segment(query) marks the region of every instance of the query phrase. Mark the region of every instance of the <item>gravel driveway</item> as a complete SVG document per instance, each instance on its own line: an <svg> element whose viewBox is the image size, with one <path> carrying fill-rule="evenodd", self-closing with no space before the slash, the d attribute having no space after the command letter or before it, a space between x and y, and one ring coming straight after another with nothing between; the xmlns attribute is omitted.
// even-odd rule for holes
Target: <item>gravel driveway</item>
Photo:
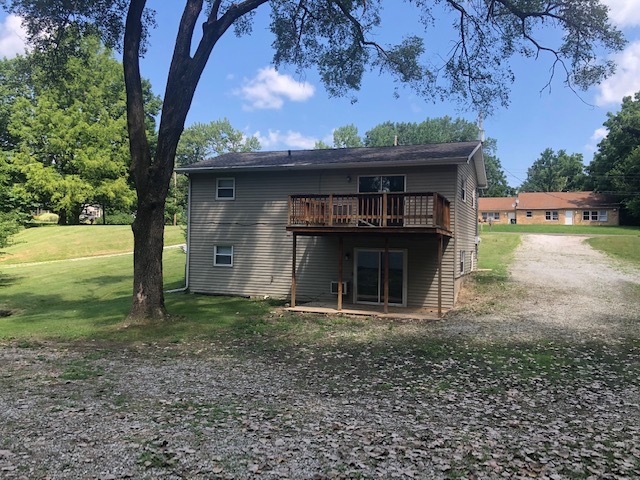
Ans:
<svg viewBox="0 0 640 480"><path fill-rule="evenodd" d="M640 337L638 333L640 272L618 264L585 246L580 237L526 235L514 261L508 306L482 316L458 313L438 322L426 324L354 320L348 327L360 333L349 337L344 330L310 321L324 336L321 340L280 342L259 338L223 343L180 345L41 345L15 344L0 346L0 478L51 479L188 478L554 478L631 478L640 476Z"/></svg>

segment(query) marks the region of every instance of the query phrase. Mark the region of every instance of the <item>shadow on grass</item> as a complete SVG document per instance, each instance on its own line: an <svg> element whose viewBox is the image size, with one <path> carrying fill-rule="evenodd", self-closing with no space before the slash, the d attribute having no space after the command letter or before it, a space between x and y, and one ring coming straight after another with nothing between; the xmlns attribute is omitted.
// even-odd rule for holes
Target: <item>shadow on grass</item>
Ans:
<svg viewBox="0 0 640 480"><path fill-rule="evenodd" d="M18 275L13 275L2 273L0 273L0 287L7 287L17 283L19 281L24 278Z"/></svg>

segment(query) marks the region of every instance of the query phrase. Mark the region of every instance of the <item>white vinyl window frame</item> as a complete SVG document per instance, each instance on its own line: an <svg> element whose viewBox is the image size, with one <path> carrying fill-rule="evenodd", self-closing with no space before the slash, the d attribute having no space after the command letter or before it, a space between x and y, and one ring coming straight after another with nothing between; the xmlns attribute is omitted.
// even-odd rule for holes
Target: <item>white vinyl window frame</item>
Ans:
<svg viewBox="0 0 640 480"><path fill-rule="evenodd" d="M466 252L463 250L461 250L460 253L460 273L461 275L465 273L466 261Z"/></svg>
<svg viewBox="0 0 640 480"><path fill-rule="evenodd" d="M461 198L462 202L466 203L467 201L467 179L462 179L461 186Z"/></svg>
<svg viewBox="0 0 640 480"><path fill-rule="evenodd" d="M216 179L216 200L226 201L235 200L236 192L235 177L222 177Z"/></svg>
<svg viewBox="0 0 640 480"><path fill-rule="evenodd" d="M222 267L229 268L233 267L234 261L234 249L233 245L215 245L214 248L214 261L213 263L215 267Z"/></svg>
<svg viewBox="0 0 640 480"><path fill-rule="evenodd" d="M558 211L545 211L545 220L548 221L558 221L559 219L559 215Z"/></svg>

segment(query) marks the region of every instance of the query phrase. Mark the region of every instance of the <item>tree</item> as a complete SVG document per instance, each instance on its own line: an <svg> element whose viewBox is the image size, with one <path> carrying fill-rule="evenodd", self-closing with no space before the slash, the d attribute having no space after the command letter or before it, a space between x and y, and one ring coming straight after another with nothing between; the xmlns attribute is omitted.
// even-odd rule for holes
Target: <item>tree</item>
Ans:
<svg viewBox="0 0 640 480"><path fill-rule="evenodd" d="M448 116L424 120L420 123L398 123L386 122L376 126L366 132L364 142L365 146L388 146L396 144L403 145L412 145L426 143L440 143L470 141L478 138L478 128L475 124L460 118L453 119Z"/></svg>
<svg viewBox="0 0 640 480"><path fill-rule="evenodd" d="M640 224L640 91L633 96L624 97L619 113L608 113L608 118L604 124L608 131L607 136L598 144L598 150L587 169L591 187L598 191L614 195L624 207L625 212L633 223Z"/></svg>
<svg viewBox="0 0 640 480"><path fill-rule="evenodd" d="M245 152L256 151L261 148L258 138L254 136L246 136L242 131L234 129L227 118L216 121L212 121L208 124L196 123L187 128L181 136L176 153L176 163L180 166L185 166L205 159L209 157L231 152Z"/></svg>
<svg viewBox="0 0 640 480"><path fill-rule="evenodd" d="M565 150L559 150L556 154L552 149L547 148L528 170L527 177L519 189L525 192L549 192L572 191L579 191L584 189L586 177L581 153L568 155Z"/></svg>
<svg viewBox="0 0 640 480"><path fill-rule="evenodd" d="M477 140L479 133L479 129L477 125L460 118L453 119L447 116L438 118L428 119L420 123L401 123L385 122L374 127L365 134L364 144L368 146L391 146L395 144L405 145L416 144L456 142ZM497 149L497 141L489 137L483 144L484 157L488 183L488 187L480 191L480 196L493 197L508 196L514 194L514 189L509 187L499 159L496 155Z"/></svg>
<svg viewBox="0 0 640 480"><path fill-rule="evenodd" d="M358 129L354 124L350 124L338 128L334 130L333 134L334 142L334 148L349 148L360 147L364 145L361 139L358 134Z"/></svg>
<svg viewBox="0 0 640 480"><path fill-rule="evenodd" d="M78 222L83 207L88 204L101 204L105 212L108 207L119 210L131 208L135 201L135 193L127 179L129 160L124 79L121 64L112 58L111 51L102 47L97 37L86 37L79 43L77 56L67 58L65 83L51 83L39 67L37 55L19 60L31 64L30 84L18 86L17 92L13 92L8 127L13 145L9 153L10 162L19 176L13 189L20 192L34 204L48 208L58 213L61 224ZM148 85L145 91L148 112L153 115L159 110L159 100L151 95Z"/></svg>
<svg viewBox="0 0 640 480"><path fill-rule="evenodd" d="M506 0L472 3L450 0L431 6L430 2L414 1L410 4L427 27L436 15L453 18L455 42L441 66L431 67L424 59L425 43L419 35L406 36L398 45L381 45L374 40L377 30L382 24L382 0L210 0L198 42L194 42L194 33L204 6L204 0L185 0L168 76L158 134L153 149L144 124L145 110L139 61L152 17L146 7L146 0L49 0L0 0L9 10L25 19L29 39L36 48L59 40L70 25L78 32L98 31L108 45L116 45L122 37L131 159L131 174L137 190L137 215L134 224L134 292L130 319L166 319L162 286L162 261L164 208L178 142L202 72L217 41L233 26L237 34L250 33L251 17L264 5L270 3L276 66L288 63L303 69L316 65L329 95L341 95L360 87L363 74L370 65L409 86L425 97L455 98L488 112L496 104L507 105L508 85L513 77L507 62L513 54L534 55L548 52L553 60L551 76L560 68L569 87L587 88L610 74L614 66L612 62L600 63L601 51L619 51L625 43L622 34L609 23L606 7L597 0L560 0L552 4ZM558 31L558 44L546 44L540 36L548 25ZM53 50L62 55L65 50Z"/></svg>

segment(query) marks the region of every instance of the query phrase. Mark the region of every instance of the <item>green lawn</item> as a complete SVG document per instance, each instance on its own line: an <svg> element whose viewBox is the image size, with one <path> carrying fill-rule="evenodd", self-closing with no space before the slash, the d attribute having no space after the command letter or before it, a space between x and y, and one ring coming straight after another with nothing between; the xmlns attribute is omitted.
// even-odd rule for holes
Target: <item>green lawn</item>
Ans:
<svg viewBox="0 0 640 480"><path fill-rule="evenodd" d="M132 255L121 256L87 259L36 265L6 266L0 269L0 310L11 312L10 316L0 316L0 341L15 338L39 340L52 339L72 340L77 339L142 340L180 340L194 338L212 338L228 332L241 333L259 328L260 320L269 309L269 304L238 298L197 296L180 293L166 294L166 305L175 318L165 326L121 329L122 322L127 315L131 300L132 284ZM184 286L185 254L179 249L165 250L164 261L165 289L174 289Z"/></svg>
<svg viewBox="0 0 640 480"><path fill-rule="evenodd" d="M37 262L131 252L133 248L133 235L130 226L126 225L105 226L100 225L61 226L53 225L30 228L21 231L11 239L13 244L3 250L4 254L0 256L0 264L15 264L29 262ZM166 226L165 231L165 246L176 245L186 243L182 227Z"/></svg>
<svg viewBox="0 0 640 480"><path fill-rule="evenodd" d="M514 225L508 224L494 224L491 226L487 223L480 223L479 228L481 233L491 233L495 232L510 233L538 233L561 234L603 235L640 235L640 227L636 226L623 226L619 227L611 226L593 226L571 225L524 225L518 224Z"/></svg>
<svg viewBox="0 0 640 480"><path fill-rule="evenodd" d="M496 281L505 281L508 277L508 267L512 260L515 249L520 245L521 241L520 235L506 235L498 233L489 233L485 231L481 235L481 241L479 245L478 260L478 267L481 269L491 269L491 272L480 272L478 277L487 281L491 280Z"/></svg>
<svg viewBox="0 0 640 480"><path fill-rule="evenodd" d="M604 252L613 257L640 266L640 234L635 236L622 236L600 237L587 238L586 242L594 248Z"/></svg>

